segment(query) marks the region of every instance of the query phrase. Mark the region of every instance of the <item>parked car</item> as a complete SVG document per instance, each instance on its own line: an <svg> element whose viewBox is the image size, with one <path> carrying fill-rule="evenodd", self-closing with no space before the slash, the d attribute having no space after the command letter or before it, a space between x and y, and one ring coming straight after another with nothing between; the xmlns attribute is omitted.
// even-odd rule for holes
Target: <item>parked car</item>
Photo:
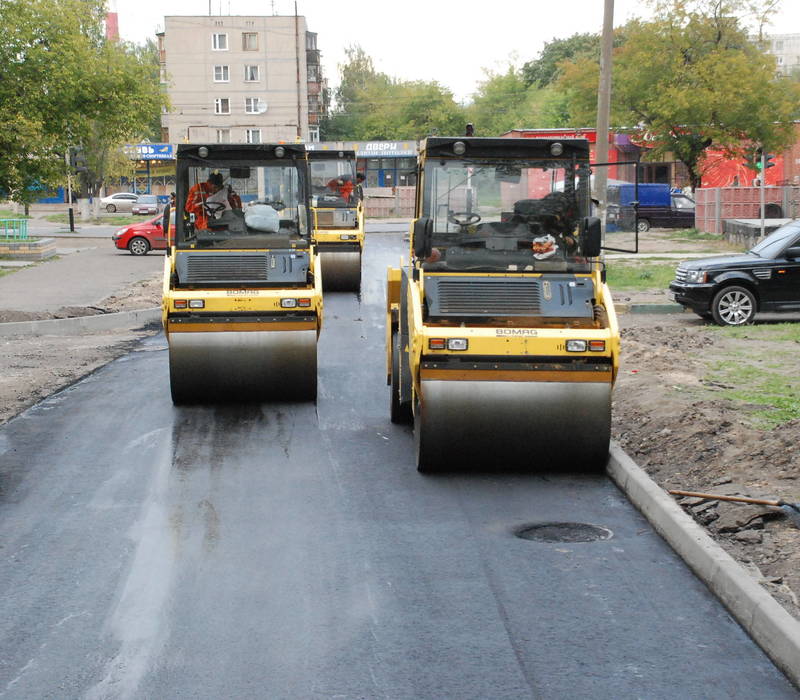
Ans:
<svg viewBox="0 0 800 700"><path fill-rule="evenodd" d="M132 214L157 214L161 209L157 195L147 194L144 195L139 195L138 199L132 206L131 210Z"/></svg>
<svg viewBox="0 0 800 700"><path fill-rule="evenodd" d="M145 255L151 250L163 250L167 248L167 239L162 225L163 215L160 214L144 222L122 227L112 235L112 240L118 249L127 250L133 255ZM173 227L175 219L173 211L171 220Z"/></svg>
<svg viewBox="0 0 800 700"><path fill-rule="evenodd" d="M718 324L735 326L751 323L756 312L800 312L800 220L795 220L777 229L746 253L681 262L676 271L676 277L668 286L673 300L704 318L712 318Z"/></svg>
<svg viewBox="0 0 800 700"><path fill-rule="evenodd" d="M637 215L638 213L637 225L639 232L647 232L651 227L670 228L692 228L695 223L695 203L693 199L684 194L671 192L669 184L651 183L643 183L638 185L638 194L634 189L634 184L621 184L609 187L609 202L607 223L622 230L632 230L634 217L634 201L638 202Z"/></svg>
<svg viewBox="0 0 800 700"><path fill-rule="evenodd" d="M119 211L124 212L130 212L133 205L138 199L138 195L131 193L116 193L100 199L101 207L105 208L107 212L111 213Z"/></svg>

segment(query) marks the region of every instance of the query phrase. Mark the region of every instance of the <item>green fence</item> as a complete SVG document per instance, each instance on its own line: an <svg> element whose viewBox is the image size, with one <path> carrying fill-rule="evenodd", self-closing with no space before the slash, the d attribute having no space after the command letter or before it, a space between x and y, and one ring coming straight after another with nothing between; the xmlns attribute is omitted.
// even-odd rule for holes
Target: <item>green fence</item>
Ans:
<svg viewBox="0 0 800 700"><path fill-rule="evenodd" d="M28 238L28 221L25 219L0 219L0 237L5 239L24 240Z"/></svg>

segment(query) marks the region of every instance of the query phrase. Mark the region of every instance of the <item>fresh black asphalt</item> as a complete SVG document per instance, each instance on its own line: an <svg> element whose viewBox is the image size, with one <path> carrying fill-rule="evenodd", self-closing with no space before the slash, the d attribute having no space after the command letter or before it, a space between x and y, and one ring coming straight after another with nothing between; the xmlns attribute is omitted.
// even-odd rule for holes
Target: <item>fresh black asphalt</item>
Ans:
<svg viewBox="0 0 800 700"><path fill-rule="evenodd" d="M507 473L488 463L484 472L423 476L415 472L411 429L390 424L384 353L385 270L408 251L400 233L369 235L362 296L339 292L326 296L324 325L319 347L318 403L173 407L169 397L166 342L161 334L0 428L0 698L180 698L355 699L648 698L796 698L797 692L605 476ZM548 521L587 523L609 528L611 539L582 543L529 541L514 536L520 526ZM548 436L531 435L531 451Z"/></svg>

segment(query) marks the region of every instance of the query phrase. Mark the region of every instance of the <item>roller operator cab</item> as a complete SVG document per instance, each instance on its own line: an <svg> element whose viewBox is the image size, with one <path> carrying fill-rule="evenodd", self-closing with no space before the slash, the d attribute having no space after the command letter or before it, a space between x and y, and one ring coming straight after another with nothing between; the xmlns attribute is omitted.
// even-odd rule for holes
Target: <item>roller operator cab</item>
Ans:
<svg viewBox="0 0 800 700"><path fill-rule="evenodd" d="M361 260L364 244L364 207L356 176L356 156L354 151L313 150L307 152L311 186L311 200L314 234L324 274L324 290L360 291L361 279Z"/></svg>
<svg viewBox="0 0 800 700"><path fill-rule="evenodd" d="M313 245L305 147L299 144L213 145L179 145L177 154L175 227L166 259L163 304L163 323L168 340L171 390L174 403L214 400L265 399L315 400L317 383L317 341L322 319L322 294L319 265Z"/></svg>
<svg viewBox="0 0 800 700"><path fill-rule="evenodd" d="M620 335L600 256L600 221L590 216L589 144L585 140L434 138L424 141L419 155L416 211L411 233L410 264L389 270L387 296L387 376L391 391L391 417L394 422L413 422L419 471L468 468L603 469L607 460L610 434L611 392L618 368Z"/></svg>

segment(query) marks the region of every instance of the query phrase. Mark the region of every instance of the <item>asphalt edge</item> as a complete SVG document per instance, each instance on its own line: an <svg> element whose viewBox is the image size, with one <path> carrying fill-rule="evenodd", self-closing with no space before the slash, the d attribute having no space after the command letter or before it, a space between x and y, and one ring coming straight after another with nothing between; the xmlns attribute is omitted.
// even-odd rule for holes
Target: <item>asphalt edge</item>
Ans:
<svg viewBox="0 0 800 700"><path fill-rule="evenodd" d="M161 321L161 306L131 311L60 319L53 319L0 323L0 336L25 335L72 335L84 332L139 328Z"/></svg>
<svg viewBox="0 0 800 700"><path fill-rule="evenodd" d="M608 475L667 542L724 605L736 620L796 687L800 688L800 622L794 618L739 564L659 486L616 443L612 442L607 470Z"/></svg>

